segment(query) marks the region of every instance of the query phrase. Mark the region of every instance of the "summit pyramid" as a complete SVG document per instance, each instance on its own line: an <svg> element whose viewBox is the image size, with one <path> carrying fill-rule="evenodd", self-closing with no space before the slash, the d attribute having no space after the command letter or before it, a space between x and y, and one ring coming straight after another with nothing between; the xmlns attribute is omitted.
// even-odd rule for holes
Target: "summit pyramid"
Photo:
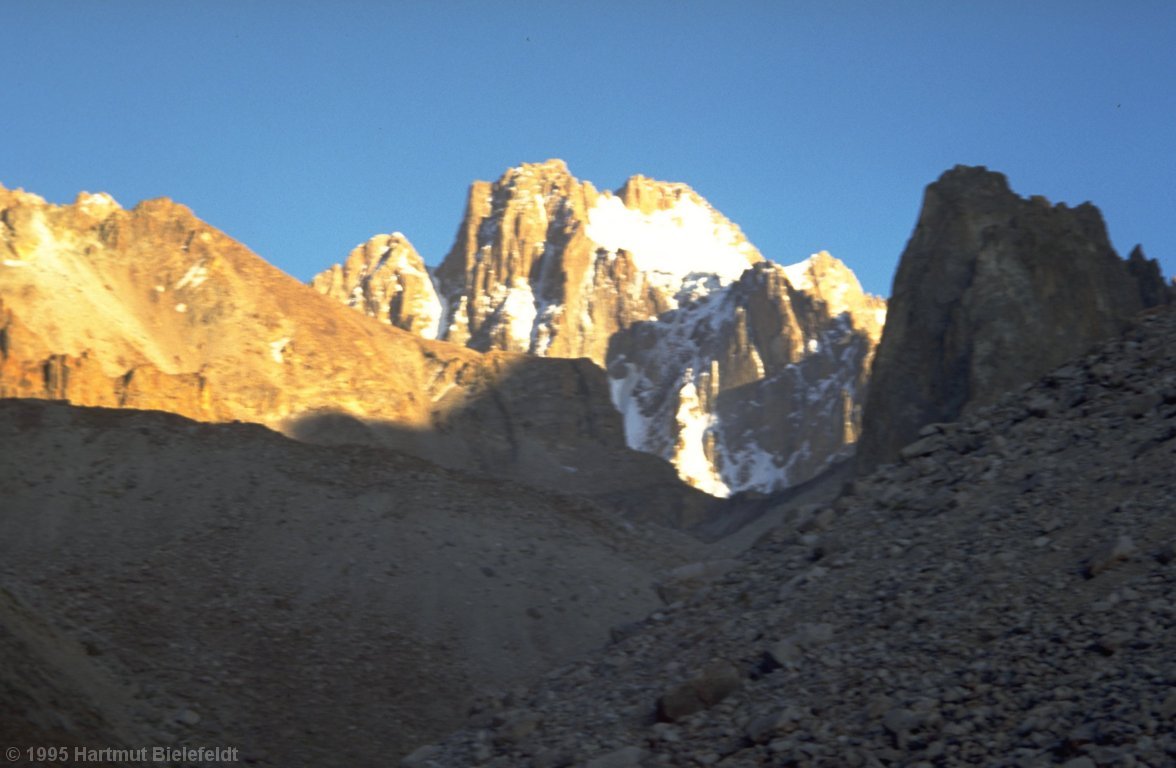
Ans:
<svg viewBox="0 0 1176 768"><path fill-rule="evenodd" d="M689 186L633 175L614 193L575 178L561 159L509 168L496 182L473 182L452 249L425 281L423 262L399 235L379 235L312 280L313 287L389 324L480 350L518 351L545 357L586 357L608 371L614 405L624 416L627 445L671 461L684 481L717 497L747 490L767 492L804 482L850 453L857 436L864 383L885 316L884 300L865 294L850 269L825 252L787 268L767 260L738 227Z"/></svg>

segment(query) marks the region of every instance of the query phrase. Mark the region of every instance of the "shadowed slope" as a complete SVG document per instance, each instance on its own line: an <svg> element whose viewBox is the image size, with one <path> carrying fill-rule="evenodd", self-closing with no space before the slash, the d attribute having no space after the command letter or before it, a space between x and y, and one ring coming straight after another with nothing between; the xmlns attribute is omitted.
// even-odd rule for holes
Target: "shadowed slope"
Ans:
<svg viewBox="0 0 1176 768"><path fill-rule="evenodd" d="M0 710L12 715L4 727L98 744L225 744L264 765L354 765L391 760L406 747L459 724L469 697L481 689L532 680L550 666L607 641L609 629L654 608L653 571L683 562L697 545L687 537L625 521L582 501L445 470L413 457L368 447L322 447L291 441L256 425L201 424L165 413L83 408L40 401L0 400L0 585L28 606L20 610L0 591L0 645L22 637L31 650L0 669Z"/></svg>

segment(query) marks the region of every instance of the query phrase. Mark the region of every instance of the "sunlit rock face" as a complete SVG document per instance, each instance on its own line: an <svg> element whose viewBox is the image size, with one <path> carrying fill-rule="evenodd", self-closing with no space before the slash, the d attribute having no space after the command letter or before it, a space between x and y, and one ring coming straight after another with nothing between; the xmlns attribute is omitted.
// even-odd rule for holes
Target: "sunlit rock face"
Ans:
<svg viewBox="0 0 1176 768"><path fill-rule="evenodd" d="M474 182L454 245L413 303L430 306L435 293L440 307L437 337L481 350L500 349L553 357L586 357L608 370L614 403L624 416L627 444L672 461L684 481L721 497L740 490L771 491L806 480L851 451L859 429L862 389L885 313L883 300L864 294L854 275L841 263L824 252L789 268L767 262L736 226L687 185L633 176L614 194L574 178L561 160L510 168L496 183ZM390 316L386 304L361 301L367 272L342 264L315 278L315 287L377 317Z"/></svg>
<svg viewBox="0 0 1176 768"><path fill-rule="evenodd" d="M349 442L394 447L443 464L596 497L633 515L646 508L661 521L687 525L713 501L680 484L668 463L627 448L604 372L587 360L545 358L502 351L485 353L426 338L441 322L429 276L408 242L399 236L374 237L317 286L383 321L378 323L284 274L177 203L164 199L146 201L127 211L106 195L82 195L71 205L51 205L38 196L0 187L0 397L54 398L77 404L166 410L200 420L257 422L313 442Z"/></svg>
<svg viewBox="0 0 1176 768"><path fill-rule="evenodd" d="M316 290L392 325L430 339L437 337L441 315L441 305L424 262L412 244L399 231L388 235L377 235L353 249L346 260L315 277L310 285Z"/></svg>
<svg viewBox="0 0 1176 768"><path fill-rule="evenodd" d="M968 406L989 404L1003 393L1030 382L1120 331L1142 307L1168 300L1158 268L1137 253L1126 263L1112 249L1100 212L1088 202L1072 208L1037 196L1025 199L1012 192L1004 175L979 167L956 166L927 188L916 228L900 260L894 283L886 328L877 353L859 448L859 464L864 470L889 461L929 423L955 421Z"/></svg>

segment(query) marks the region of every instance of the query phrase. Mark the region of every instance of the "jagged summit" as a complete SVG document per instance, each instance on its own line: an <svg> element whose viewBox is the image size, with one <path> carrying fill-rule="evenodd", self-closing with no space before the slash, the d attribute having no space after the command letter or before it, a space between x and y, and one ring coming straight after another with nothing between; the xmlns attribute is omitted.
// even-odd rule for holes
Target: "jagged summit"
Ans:
<svg viewBox="0 0 1176 768"><path fill-rule="evenodd" d="M347 262L318 286L368 312L381 307L387 321L416 333L380 325L293 279L170 199L147 200L126 211L104 196L84 195L70 205L50 205L34 194L3 191L0 200L0 397L43 397L87 405L160 409L206 421L244 420L261 423L309 441L374 443L398 448L444 464L551 487L606 493L606 504L659 509L671 516L701 514L711 501L675 482L672 468L660 460L625 449L619 416L611 408L605 374L583 360L545 360L499 352L485 354L423 338L441 322L426 299L432 282L414 249L402 235L378 236L356 249Z"/></svg>
<svg viewBox="0 0 1176 768"><path fill-rule="evenodd" d="M804 480L846 454L857 432L859 397L884 313L882 300L866 296L850 270L826 252L788 269L768 262L737 226L687 185L632 175L614 194L574 177L562 160L511 167L495 182L473 182L453 247L426 284L413 264L398 278L393 259L381 263L391 290L372 291L370 270L337 265L313 280L315 288L398 327L421 332L393 301L415 307L413 317L440 317L436 337L482 350L510 350L551 357L587 357L610 372L614 403L625 417L627 444L673 461L683 479L717 496L747 489L767 491ZM782 436L802 426L820 434L813 439ZM835 338L855 347L837 362ZM756 423L759 408L774 414L771 423Z"/></svg>
<svg viewBox="0 0 1176 768"><path fill-rule="evenodd" d="M377 235L354 248L345 261L316 276L310 284L313 288L394 326L430 339L437 337L441 320L440 304L424 261L408 239L400 231L385 235Z"/></svg>
<svg viewBox="0 0 1176 768"><path fill-rule="evenodd" d="M956 166L927 187L917 224L896 271L885 330L874 366L858 459L864 469L892 459L928 423L954 421L966 407L985 404L1119 332L1141 308L1160 301L1166 293L1157 269L1140 255L1125 263L1112 249L1100 211L1088 202L1072 207L1037 196L1024 199L1012 191L1005 176L980 167Z"/></svg>

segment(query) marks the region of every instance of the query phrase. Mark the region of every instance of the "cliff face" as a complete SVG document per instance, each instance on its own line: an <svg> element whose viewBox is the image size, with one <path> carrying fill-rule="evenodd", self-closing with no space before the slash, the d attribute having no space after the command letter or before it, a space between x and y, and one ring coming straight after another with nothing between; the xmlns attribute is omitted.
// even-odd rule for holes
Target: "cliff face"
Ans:
<svg viewBox="0 0 1176 768"><path fill-rule="evenodd" d="M400 448L449 466L474 469L616 501L627 493L672 517L703 502L680 488L669 465L625 448L621 421L610 405L605 375L586 361L543 359L502 352L485 355L376 323L286 276L176 202L154 199L126 211L106 195L81 195L73 205L55 206L26 193L0 189L0 397L60 398L77 404L162 409L210 421L251 420L318 442L372 442ZM422 291L428 277L414 285L403 267L382 283L394 258L411 266L404 241L390 238L353 255L350 274L366 271L364 300ZM428 325L410 301L401 301L387 317L417 330Z"/></svg>
<svg viewBox="0 0 1176 768"><path fill-rule="evenodd" d="M391 325L430 339L437 338L441 319L440 304L427 269L417 251L403 235L399 232L388 235L377 235L353 249L346 260L314 278L310 286L316 290Z"/></svg>
<svg viewBox="0 0 1176 768"><path fill-rule="evenodd" d="M887 322L874 365L858 454L863 469L896 459L899 448L915 439L922 425L956 420L966 407L991 403L997 396L1030 381L1123 329L1129 318L1164 294L1156 266L1137 254L1129 266L1111 248L1100 212L1088 202L1073 208L1037 197L1023 199L1011 191L1004 176L981 168L957 166L927 188L916 228L903 254L894 281Z"/></svg>
<svg viewBox="0 0 1176 768"><path fill-rule="evenodd" d="M660 183L639 176L631 178L615 195L573 178L561 160L512 168L497 183L475 182L471 187L466 210L453 248L435 272L446 316L441 337L479 349L504 349L558 357L586 357L604 365L610 335L636 322L649 319L677 306L683 292L697 294L716 279L732 282L751 264L763 259L737 228L685 185Z"/></svg>
<svg viewBox="0 0 1176 768"><path fill-rule="evenodd" d="M864 295L851 272L825 253L791 269L768 264L737 227L688 186L633 176L613 194L574 178L561 160L511 168L496 183L474 182L453 248L435 271L433 284L417 283L422 291L411 299L422 315L441 317L437 337L482 350L509 350L550 357L585 357L610 371L614 405L625 415L627 444L673 462L684 481L715 495L741 490L772 490L805 480L845 454L858 431L861 385L881 328L882 300ZM314 287L376 317L390 318L390 302L368 302L367 271L343 264L315 277ZM834 346L820 347L824 335L860 346L831 367ZM826 359L817 375L815 359ZM775 421L762 424L765 410Z"/></svg>
<svg viewBox="0 0 1176 768"><path fill-rule="evenodd" d="M689 483L718 496L747 489L767 491L805 481L852 452L860 421L860 401L873 353L885 317L884 301L864 294L849 269L825 252L791 268L761 261L730 286L614 335L607 360L615 405L623 412L628 443L671 460Z"/></svg>

